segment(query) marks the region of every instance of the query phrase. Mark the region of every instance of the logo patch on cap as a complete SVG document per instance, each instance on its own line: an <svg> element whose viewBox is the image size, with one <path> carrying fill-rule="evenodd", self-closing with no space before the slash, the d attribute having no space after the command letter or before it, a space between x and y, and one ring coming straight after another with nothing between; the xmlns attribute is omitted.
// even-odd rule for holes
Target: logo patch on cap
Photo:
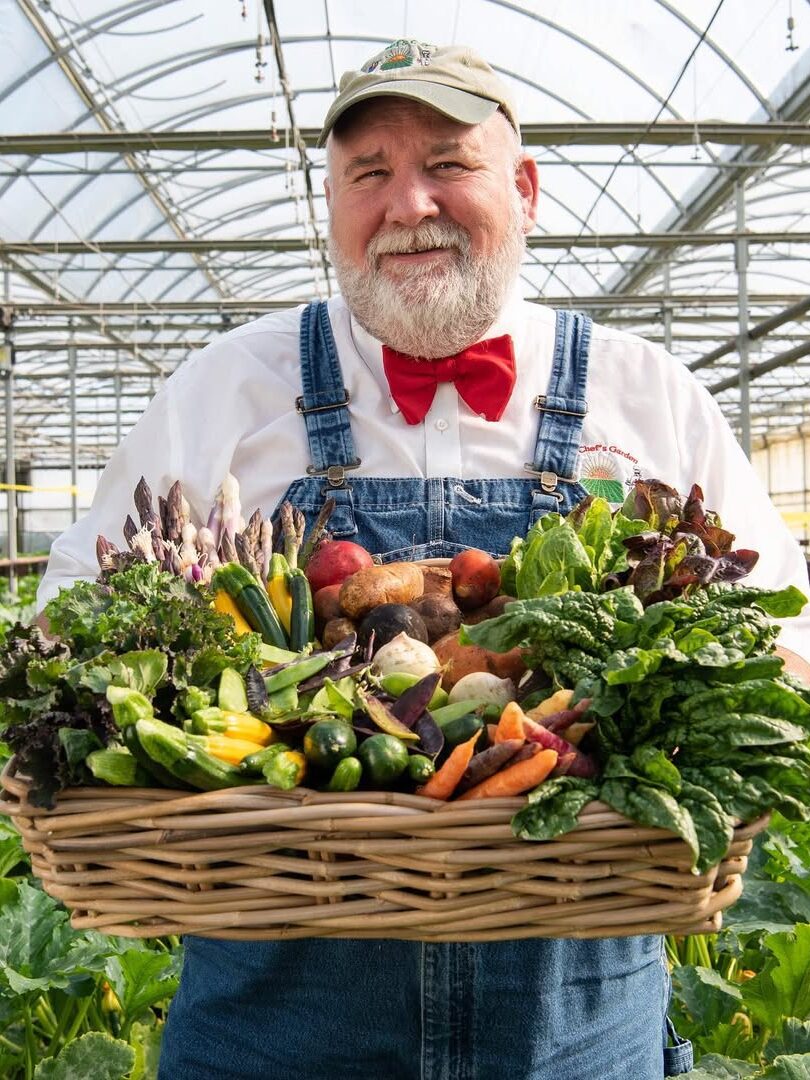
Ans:
<svg viewBox="0 0 810 1080"><path fill-rule="evenodd" d="M410 67L415 65L428 66L436 46L420 42L414 39L397 39L365 63L360 70L367 74L377 71L385 71Z"/></svg>

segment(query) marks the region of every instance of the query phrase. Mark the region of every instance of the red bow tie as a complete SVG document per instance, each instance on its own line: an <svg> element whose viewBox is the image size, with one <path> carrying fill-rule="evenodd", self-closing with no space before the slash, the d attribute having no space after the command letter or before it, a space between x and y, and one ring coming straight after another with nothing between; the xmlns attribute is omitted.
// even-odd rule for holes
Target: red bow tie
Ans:
<svg viewBox="0 0 810 1080"><path fill-rule="evenodd" d="M413 425L422 422L433 401L438 383L450 381L455 383L458 393L474 412L493 422L501 418L508 402L516 379L513 345L510 335L503 336L478 342L452 357L435 360L416 359L383 345L383 362L391 394L408 424Z"/></svg>

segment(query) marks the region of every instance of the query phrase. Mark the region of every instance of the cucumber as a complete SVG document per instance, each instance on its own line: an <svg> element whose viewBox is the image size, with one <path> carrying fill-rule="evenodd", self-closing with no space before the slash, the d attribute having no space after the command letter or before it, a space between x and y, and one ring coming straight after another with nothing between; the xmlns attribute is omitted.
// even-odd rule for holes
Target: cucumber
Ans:
<svg viewBox="0 0 810 1080"><path fill-rule="evenodd" d="M190 741L182 731L156 719L139 720L135 726L140 744L149 757L176 778L192 787L202 790L214 790L253 783L236 767L221 761L209 754L198 745Z"/></svg>
<svg viewBox="0 0 810 1080"><path fill-rule="evenodd" d="M469 740L477 732L484 731L484 718L476 713L469 713L445 722L441 729L444 735L446 746L452 747Z"/></svg>
<svg viewBox="0 0 810 1080"><path fill-rule="evenodd" d="M217 704L222 710L240 713L249 713L249 707L244 679L236 669L227 666L221 673L218 689Z"/></svg>
<svg viewBox="0 0 810 1080"><path fill-rule="evenodd" d="M422 784L426 783L435 773L435 766L432 760L424 755L418 754L409 756L408 767L408 774L411 780L417 783Z"/></svg>
<svg viewBox="0 0 810 1080"><path fill-rule="evenodd" d="M325 789L331 792L347 792L356 790L362 777L362 766L357 757L350 756L342 759L337 765Z"/></svg>
<svg viewBox="0 0 810 1080"><path fill-rule="evenodd" d="M239 766L240 770L245 773L256 774L260 774L267 763L278 753L292 749L284 743L274 743L242 759Z"/></svg>
<svg viewBox="0 0 810 1080"><path fill-rule="evenodd" d="M474 712L482 706L481 702L477 700L465 700L452 703L439 708L430 710L434 720L440 728L443 728L445 723L459 718Z"/></svg>

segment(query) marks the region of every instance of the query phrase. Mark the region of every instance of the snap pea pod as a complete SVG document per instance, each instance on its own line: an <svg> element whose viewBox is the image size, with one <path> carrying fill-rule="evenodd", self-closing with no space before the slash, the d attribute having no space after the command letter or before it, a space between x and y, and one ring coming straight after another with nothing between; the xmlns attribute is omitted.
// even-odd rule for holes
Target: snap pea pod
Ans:
<svg viewBox="0 0 810 1080"><path fill-rule="evenodd" d="M334 658L333 652L325 652L305 657L298 662L286 665L281 669L265 678L265 686L268 694L270 695L289 686L296 685L316 674L328 665Z"/></svg>

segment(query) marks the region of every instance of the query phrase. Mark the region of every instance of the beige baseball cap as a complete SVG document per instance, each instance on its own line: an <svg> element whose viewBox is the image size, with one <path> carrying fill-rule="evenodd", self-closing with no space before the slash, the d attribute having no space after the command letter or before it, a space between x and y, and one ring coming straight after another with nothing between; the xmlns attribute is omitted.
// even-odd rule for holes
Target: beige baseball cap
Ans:
<svg viewBox="0 0 810 1080"><path fill-rule="evenodd" d="M463 46L435 46L412 39L400 39L391 43L365 63L360 70L345 72L341 78L338 93L327 114L317 145L324 146L328 135L341 115L356 104L371 98L391 95L412 98L425 104L454 120L471 125L483 122L499 108L503 110L515 130L519 132L515 106L507 89L489 65L470 48Z"/></svg>

